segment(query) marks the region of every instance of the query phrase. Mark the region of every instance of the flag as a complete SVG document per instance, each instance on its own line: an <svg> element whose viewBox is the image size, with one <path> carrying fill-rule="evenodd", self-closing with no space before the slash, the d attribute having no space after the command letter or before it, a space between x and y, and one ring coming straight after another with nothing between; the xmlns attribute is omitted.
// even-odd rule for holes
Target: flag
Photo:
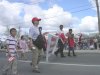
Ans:
<svg viewBox="0 0 100 75"><path fill-rule="evenodd" d="M61 40L63 43L63 45L66 41L66 38L64 34L65 33L61 33L59 36Z"/></svg>
<svg viewBox="0 0 100 75"><path fill-rule="evenodd" d="M10 62L14 60L15 58L16 57L12 57L12 56L8 58L9 63Z"/></svg>
<svg viewBox="0 0 100 75"><path fill-rule="evenodd" d="M47 49L46 60L48 63L48 58L53 54L57 46L58 38L57 36L50 34L48 34L47 47Z"/></svg>

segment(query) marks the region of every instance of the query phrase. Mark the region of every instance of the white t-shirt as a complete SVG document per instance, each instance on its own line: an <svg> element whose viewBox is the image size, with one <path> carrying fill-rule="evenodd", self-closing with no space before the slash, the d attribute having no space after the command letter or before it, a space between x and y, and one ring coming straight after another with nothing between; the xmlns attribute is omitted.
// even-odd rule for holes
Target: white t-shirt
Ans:
<svg viewBox="0 0 100 75"><path fill-rule="evenodd" d="M61 31L62 30L58 30L57 33L59 35L64 34L65 35L63 30ZM59 36L59 38L60 38L60 37Z"/></svg>
<svg viewBox="0 0 100 75"><path fill-rule="evenodd" d="M34 40L36 40L37 36L38 38L39 32L39 28L35 26L32 26L29 30L29 37L33 39Z"/></svg>

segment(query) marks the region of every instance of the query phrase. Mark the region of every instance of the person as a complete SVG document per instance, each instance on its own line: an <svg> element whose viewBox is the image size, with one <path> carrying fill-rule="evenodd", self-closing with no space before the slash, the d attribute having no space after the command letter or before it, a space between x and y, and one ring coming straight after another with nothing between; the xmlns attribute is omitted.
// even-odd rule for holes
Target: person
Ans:
<svg viewBox="0 0 100 75"><path fill-rule="evenodd" d="M28 47L25 39L23 35L22 35L20 40L19 41L19 47L21 51L21 59L25 59L26 61L26 58L25 54L27 51Z"/></svg>
<svg viewBox="0 0 100 75"><path fill-rule="evenodd" d="M79 49L81 50L82 48L82 34L80 34L78 40Z"/></svg>
<svg viewBox="0 0 100 75"><path fill-rule="evenodd" d="M67 44L68 46L67 41L67 39L64 45L64 49L67 50Z"/></svg>
<svg viewBox="0 0 100 75"><path fill-rule="evenodd" d="M33 25L29 30L29 34L30 36L28 37L32 38L30 40L31 44L34 44L30 46L33 54L32 60L32 64L33 72L40 73L38 66L40 61L42 49L41 50L38 46L37 48L36 42L37 39L39 35L40 34L42 33L40 32L41 30L39 30L39 29L38 25L39 27L39 22L42 20L36 17L35 16L32 20ZM44 42L37 42L37 43L41 43L40 44ZM34 49L34 47L35 47L35 48Z"/></svg>
<svg viewBox="0 0 100 75"><path fill-rule="evenodd" d="M44 54L46 54L47 42L45 36L45 35L49 33L47 32L46 32L42 34L42 33L41 31L41 33L43 37L44 43L43 44L43 48ZM42 27L39 27L39 30L43 31L42 30Z"/></svg>
<svg viewBox="0 0 100 75"><path fill-rule="evenodd" d="M1 37L0 40L0 50L2 45Z"/></svg>
<svg viewBox="0 0 100 75"><path fill-rule="evenodd" d="M97 45L98 41L96 37L94 39L94 48L97 49Z"/></svg>
<svg viewBox="0 0 100 75"><path fill-rule="evenodd" d="M58 49L55 53L56 57L57 56L59 52L62 58L65 57L63 52L65 43L66 41L65 35L63 31L63 25L61 25L59 26L60 30L57 34L59 36L58 45Z"/></svg>
<svg viewBox="0 0 100 75"><path fill-rule="evenodd" d="M74 41L74 34L72 33L72 29L69 29L69 31L67 35L68 37L68 43L69 49L68 56L71 56L70 51L74 52L73 53L73 56L77 56L76 55L74 51L75 42Z"/></svg>
<svg viewBox="0 0 100 75"><path fill-rule="evenodd" d="M15 28L11 28L10 31L10 37L9 35L6 41L7 51L7 65L3 67L5 68L3 70L3 75L9 75L6 73L10 73L8 72L12 73L10 75L18 75L17 70L17 39L15 37L17 32ZM10 72L10 71L11 71L11 72Z"/></svg>
<svg viewBox="0 0 100 75"><path fill-rule="evenodd" d="M92 36L90 39L90 49L93 50L94 48L94 41Z"/></svg>

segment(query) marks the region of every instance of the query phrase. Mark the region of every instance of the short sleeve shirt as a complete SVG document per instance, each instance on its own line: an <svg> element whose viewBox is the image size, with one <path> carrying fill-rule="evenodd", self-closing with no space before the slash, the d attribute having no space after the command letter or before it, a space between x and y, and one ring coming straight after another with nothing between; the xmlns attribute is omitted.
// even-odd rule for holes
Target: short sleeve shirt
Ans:
<svg viewBox="0 0 100 75"><path fill-rule="evenodd" d="M66 38L64 32L64 31L59 30L57 34L59 35L59 39L61 39L64 44L66 40Z"/></svg>
<svg viewBox="0 0 100 75"><path fill-rule="evenodd" d="M17 39L11 36L9 36L6 40L6 44L8 45L9 51L11 55L11 56L15 56L16 54L17 41Z"/></svg>
<svg viewBox="0 0 100 75"><path fill-rule="evenodd" d="M33 39L33 40L37 40L35 39L37 38L39 34L39 30L38 27L34 26L32 26L29 30L29 37Z"/></svg>

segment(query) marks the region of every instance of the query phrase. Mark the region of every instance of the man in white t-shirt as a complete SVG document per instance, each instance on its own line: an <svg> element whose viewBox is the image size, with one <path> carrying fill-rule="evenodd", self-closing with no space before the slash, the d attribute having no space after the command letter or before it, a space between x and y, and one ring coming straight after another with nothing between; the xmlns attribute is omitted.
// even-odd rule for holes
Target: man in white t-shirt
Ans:
<svg viewBox="0 0 100 75"><path fill-rule="evenodd" d="M38 66L40 59L41 55L41 51L43 51L34 45L33 41L35 41L39 35L40 34L39 31L39 26L38 28L39 24L39 20L40 21L42 20L36 17L35 16L32 20L33 25L32 26L29 30L29 36L31 39L30 43L31 41L33 45L31 45L32 47L31 48L33 55L32 60L32 64L33 72L40 73ZM33 44L35 47L34 49Z"/></svg>
<svg viewBox="0 0 100 75"><path fill-rule="evenodd" d="M63 52L64 48L64 45L66 41L65 35L63 29L63 25L60 25L59 28L60 29L58 33L57 31L57 35L59 36L58 45L58 49L55 53L56 57L58 54L59 52L62 58L65 57Z"/></svg>

